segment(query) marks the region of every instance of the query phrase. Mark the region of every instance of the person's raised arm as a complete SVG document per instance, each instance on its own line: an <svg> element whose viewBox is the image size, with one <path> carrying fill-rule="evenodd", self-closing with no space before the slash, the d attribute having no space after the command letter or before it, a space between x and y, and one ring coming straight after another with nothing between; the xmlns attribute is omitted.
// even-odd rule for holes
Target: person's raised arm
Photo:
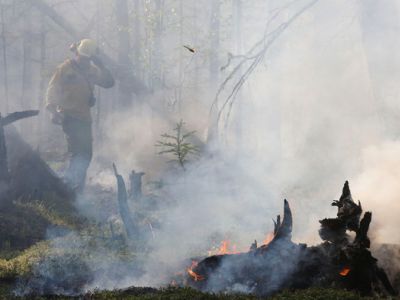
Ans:
<svg viewBox="0 0 400 300"><path fill-rule="evenodd" d="M115 81L110 71L106 68L101 60L98 56L92 56L91 59L93 63L95 66L95 84L104 88L110 88L114 86L115 82Z"/></svg>

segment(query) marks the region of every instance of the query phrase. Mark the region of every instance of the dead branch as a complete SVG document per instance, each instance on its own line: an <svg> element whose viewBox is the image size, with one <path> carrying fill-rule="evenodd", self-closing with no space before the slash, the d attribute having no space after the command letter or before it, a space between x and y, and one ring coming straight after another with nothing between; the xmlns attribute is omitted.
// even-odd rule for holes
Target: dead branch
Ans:
<svg viewBox="0 0 400 300"><path fill-rule="evenodd" d="M39 114L39 110L29 110L25 111L17 112L12 113L1 119L0 127L1 126L6 126L16 121L26 118L36 116Z"/></svg>
<svg viewBox="0 0 400 300"><path fill-rule="evenodd" d="M307 10L316 4L320 0L312 0L285 22L281 24L275 29L271 31L268 31L270 24L282 11L282 9L277 12L268 20L263 37L247 52L228 75L222 83L219 88L210 109L210 118L212 118L214 109L217 109L216 120L210 124L216 127L214 130L209 130L209 132L218 132L218 127L223 115L225 114L225 129L229 120L236 96L243 85L248 79L255 69L264 58L267 51L273 44L297 18L303 14ZM221 108L218 107L222 93L230 82L234 80L235 77L247 62L251 64L246 68L244 72L237 80L233 82L233 88L223 101ZM294 0L288 6L295 2Z"/></svg>

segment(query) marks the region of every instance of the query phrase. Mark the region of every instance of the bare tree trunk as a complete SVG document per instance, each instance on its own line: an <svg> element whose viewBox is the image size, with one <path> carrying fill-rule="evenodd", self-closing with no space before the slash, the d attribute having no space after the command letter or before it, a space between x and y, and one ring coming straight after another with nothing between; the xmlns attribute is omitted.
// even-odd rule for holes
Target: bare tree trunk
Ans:
<svg viewBox="0 0 400 300"><path fill-rule="evenodd" d="M103 105L101 97L101 90L97 88L96 96L97 102L95 115L95 119L94 134L95 134L97 143L100 144L102 143L102 137L103 137L102 133L101 122L100 123ZM102 2L98 1L97 0L96 7L95 23L96 35L96 39L99 43L101 38L100 33L101 29L100 25L102 14L101 16L102 8Z"/></svg>
<svg viewBox="0 0 400 300"><path fill-rule="evenodd" d="M2 24L1 29L2 29L1 36L3 48L3 57L4 79L3 83L4 85L4 95L5 105L4 109L7 114L9 110L9 95L8 76L8 72L7 51L7 46L6 42L7 42L6 38L5 15L5 10L3 2L1 5L1 20Z"/></svg>
<svg viewBox="0 0 400 300"><path fill-rule="evenodd" d="M209 69L209 76L211 91L213 94L216 90L218 85L219 75L219 53L220 39L219 35L220 25L220 4L219 0L212 0L210 23L209 36L210 34L210 46ZM218 109L211 111L208 129L207 138L207 143L218 142L218 118L216 114Z"/></svg>
<svg viewBox="0 0 400 300"><path fill-rule="evenodd" d="M400 80L400 56L398 55L400 46L400 39L396 30L392 29L399 27L399 16L397 6L395 1L388 1L381 3L369 0L360 1L360 26L362 38L362 42L365 58L368 75L371 86L371 90L378 122L385 134L389 133L397 137L399 132L397 130L399 117L391 107L390 99L387 99L387 95L393 94L398 96L400 93L398 86L387 85L387 82L394 82ZM390 81L387 80L387 74L390 74ZM380 16L385 15L384 19Z"/></svg>
<svg viewBox="0 0 400 300"><path fill-rule="evenodd" d="M154 89L159 89L163 85L162 62L162 52L163 54L162 45L162 32L164 8L164 0L155 0L155 14L156 18L155 22L154 39L154 47L152 52L153 58L153 83L152 85Z"/></svg>
<svg viewBox="0 0 400 300"><path fill-rule="evenodd" d="M46 72L46 57L47 53L46 49L47 45L46 43L47 35L47 31L46 33L47 27L46 18L42 13L39 16L40 27L39 44L39 75L40 75L38 91L36 105L37 108L40 109L44 107L45 91L48 78L47 79ZM41 138L43 131L45 119L45 115L43 114L38 117L36 122L36 126L35 130L36 132L36 136L39 137L37 141L37 147L39 150L42 143Z"/></svg>
<svg viewBox="0 0 400 300"><path fill-rule="evenodd" d="M134 3L134 29L133 27L134 33L133 39L134 45L134 64L136 75L137 76L143 80L143 74L140 72L141 68L141 61L140 63L141 55L141 24L140 19L141 5L140 0L135 0Z"/></svg>
<svg viewBox="0 0 400 300"><path fill-rule="evenodd" d="M242 23L242 7L243 5L242 0L234 0L233 5L233 16L234 32L233 36L235 40L235 49L236 55L243 55L242 28L243 24ZM242 120L244 119L244 107L242 99L243 94L241 89L237 94L237 98L239 99L237 108L235 112L236 117L235 120L236 142L236 150L242 150L244 143L243 128L243 124ZM240 68L239 72L242 73L242 68Z"/></svg>
<svg viewBox="0 0 400 300"><path fill-rule="evenodd" d="M46 70L46 54L47 56L46 47L47 47L46 42L47 29L46 26L46 20L45 16L41 15L40 18L40 23L41 27L40 32L40 74L39 91L38 104L37 102L38 108L42 106L44 101L46 84L47 77L45 76Z"/></svg>
<svg viewBox="0 0 400 300"><path fill-rule="evenodd" d="M32 91L32 34L31 29L32 25L31 12L30 10L26 12L24 18L23 41L23 61L22 76L21 99L21 109L30 104L26 103L26 94L31 95ZM31 99L31 97L28 98Z"/></svg>
<svg viewBox="0 0 400 300"><path fill-rule="evenodd" d="M32 24L32 19L31 10L29 10L24 14L23 27L22 50L23 55L22 66L22 79L21 88L20 105L20 109L25 109L32 106L33 102L32 95L33 90L32 81L33 83L32 74L33 69L32 66L32 34L31 30ZM31 129L36 130L37 120L35 120L35 123L28 122L19 126L22 135L25 135L27 128L31 133Z"/></svg>
<svg viewBox="0 0 400 300"><path fill-rule="evenodd" d="M193 14L194 26L195 30L193 33L193 46L197 48L199 41L198 36L198 32L197 32L199 24L198 21L199 4L196 0L193 4ZM199 90L199 85L200 69L199 60L195 58L195 69L193 78L194 94L196 98L196 100L198 100Z"/></svg>
<svg viewBox="0 0 400 300"><path fill-rule="evenodd" d="M220 37L220 5L221 5L219 0L212 0L211 14L210 23L210 63L209 67L210 77L210 81L214 91L218 83L219 75L219 59Z"/></svg>
<svg viewBox="0 0 400 300"><path fill-rule="evenodd" d="M2 124L1 125L2 118L0 114L0 184L6 182L8 182L9 178L8 164L7 157L7 153L5 137L4 128ZM0 186L0 190L2 188L1 184Z"/></svg>
<svg viewBox="0 0 400 300"><path fill-rule="evenodd" d="M131 77L130 73L132 73L133 66L129 55L131 51L129 29L130 28L129 21L128 5L127 0L115 0L115 12L117 25L118 35L118 59L119 71L121 79L118 84L118 103L120 108L129 107L132 103L132 91L129 87L131 83L127 79Z"/></svg>

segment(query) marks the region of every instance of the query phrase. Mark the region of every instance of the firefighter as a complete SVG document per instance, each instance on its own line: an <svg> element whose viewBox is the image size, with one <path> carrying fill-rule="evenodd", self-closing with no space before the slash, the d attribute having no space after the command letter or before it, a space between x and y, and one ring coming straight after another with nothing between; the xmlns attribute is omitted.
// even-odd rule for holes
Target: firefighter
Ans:
<svg viewBox="0 0 400 300"><path fill-rule="evenodd" d="M93 90L95 85L105 88L111 88L114 84L114 79L110 72L103 64L98 55L98 48L95 41L90 39L84 39L77 43L72 45L71 49L75 54L74 59L68 59L57 68L49 83L46 96L46 108L51 112L53 123L61 125L67 142L69 159L69 164L64 177L66 182L75 190L82 191L85 185L86 173L92 158L92 128L91 109L95 104L96 101Z"/></svg>

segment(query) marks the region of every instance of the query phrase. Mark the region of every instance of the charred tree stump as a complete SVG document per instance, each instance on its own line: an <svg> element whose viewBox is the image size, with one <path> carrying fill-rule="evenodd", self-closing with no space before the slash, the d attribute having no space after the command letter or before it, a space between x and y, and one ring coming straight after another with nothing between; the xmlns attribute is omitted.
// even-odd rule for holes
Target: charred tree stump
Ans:
<svg viewBox="0 0 400 300"><path fill-rule="evenodd" d="M128 239L138 238L138 233L137 226L133 219L133 215L128 205L127 198L128 200L127 193L125 183L123 178L117 171L115 164L113 164L114 171L117 181L118 196L117 196L120 215L124 225L127 235Z"/></svg>
<svg viewBox="0 0 400 300"><path fill-rule="evenodd" d="M369 250L370 241L367 235L370 223L372 219L372 213L366 212L361 220L362 209L360 203L356 204L352 198L348 182L346 181L340 199L333 201L332 205L338 208L337 218L321 220L320 236L325 242L318 246L308 247L304 244L296 244L291 241L292 225L292 214L288 202L284 199L284 213L282 221L279 215L274 223L274 237L268 244L257 247L257 243L253 243L248 252L237 254L216 255L208 257L192 265L188 270L188 281L191 286L206 291L218 292L234 291L236 287L263 296L272 294L283 289L306 288L313 286L339 286L357 291L366 295L374 293L397 295L396 291L391 284L385 271L381 268ZM346 233L348 231L354 231L356 235L353 241Z"/></svg>
<svg viewBox="0 0 400 300"><path fill-rule="evenodd" d="M141 200L143 195L142 190L142 177L146 174L143 172L135 172L133 169L131 173L129 176L130 183L130 187L129 198L133 199L136 203L137 202Z"/></svg>
<svg viewBox="0 0 400 300"><path fill-rule="evenodd" d="M261 246L257 248L257 244L253 242L249 252L237 254L213 255L201 261L193 268L189 272L191 282L194 287L204 290L219 291L231 288L236 285L242 285L247 287L253 292L259 295L268 295L278 291L284 287L284 282L278 278L283 265L288 266L287 274L290 274L295 269L297 262L297 258L304 247L295 244L291 241L292 223L292 213L288 202L285 198L284 203L284 215L281 223L279 215L275 223L275 233L273 238L270 243Z"/></svg>

